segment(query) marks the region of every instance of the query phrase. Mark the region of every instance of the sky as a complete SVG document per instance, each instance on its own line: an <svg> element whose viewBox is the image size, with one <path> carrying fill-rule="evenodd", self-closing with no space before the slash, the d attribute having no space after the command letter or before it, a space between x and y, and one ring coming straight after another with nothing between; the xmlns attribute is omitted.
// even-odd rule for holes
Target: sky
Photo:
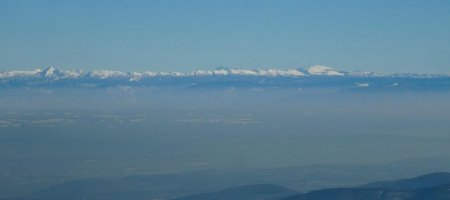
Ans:
<svg viewBox="0 0 450 200"><path fill-rule="evenodd" d="M79 0L75 1L61 0L0 0L0 70L18 70L52 66L63 69L80 69L84 70L103 69L130 71L189 71L214 68L218 66L241 68L288 68L307 67L318 64L351 71L438 73L450 73L450 0L385 0L369 1L349 0L345 1L305 0L151 0L146 1L130 0Z"/></svg>

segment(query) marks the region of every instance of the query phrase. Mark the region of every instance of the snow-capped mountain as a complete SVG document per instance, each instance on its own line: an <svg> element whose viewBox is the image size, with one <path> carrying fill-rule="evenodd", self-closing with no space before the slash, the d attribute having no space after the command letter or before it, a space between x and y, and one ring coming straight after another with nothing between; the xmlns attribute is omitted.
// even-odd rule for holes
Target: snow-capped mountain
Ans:
<svg viewBox="0 0 450 200"><path fill-rule="evenodd" d="M403 88L424 89L432 87L442 89L450 89L450 76L444 75L420 74L379 74L371 72L349 72L335 69L325 66L318 65L307 68L275 69L238 69L221 67L211 70L200 70L186 73L178 72L153 72L149 71L139 72L127 72L107 70L95 70L86 72L79 70L63 70L50 67L44 70L40 69L26 71L4 71L0 72L0 87L4 87L8 88L15 87L44 86L107 87L120 85L141 86L166 86L183 88L202 87L256 87L289 88L326 87L346 89L358 88L363 89L380 88L384 90L387 88Z"/></svg>
<svg viewBox="0 0 450 200"><path fill-rule="evenodd" d="M209 76L256 76L279 77L294 77L317 76L405 76L401 74L382 75L369 72L348 72L334 69L330 67L320 65L316 65L306 69L302 68L293 69L239 69L220 67L213 70L200 70L188 73L176 72L153 72L149 71L141 72L128 72L105 70L95 70L87 72L84 72L80 70L62 70L51 67L44 70L41 69L17 71L0 71L0 79L31 78L44 78L56 80L65 79L83 78L102 79L114 79L119 78L128 79L131 81L138 81L142 79L161 76L182 77ZM425 75L413 74L407 74L407 76L416 77Z"/></svg>
<svg viewBox="0 0 450 200"><path fill-rule="evenodd" d="M342 72L338 71L326 66L317 65L312 67L311 67L306 71L311 75L319 75L336 76L343 76L344 74L344 72Z"/></svg>
<svg viewBox="0 0 450 200"><path fill-rule="evenodd" d="M16 71L1 71L0 74L0 80L3 79L25 78L40 78L57 79L78 78L79 78L85 75L84 74L81 70L59 70L52 67L48 67L48 68L44 70L38 69L32 70L26 71L28 70Z"/></svg>

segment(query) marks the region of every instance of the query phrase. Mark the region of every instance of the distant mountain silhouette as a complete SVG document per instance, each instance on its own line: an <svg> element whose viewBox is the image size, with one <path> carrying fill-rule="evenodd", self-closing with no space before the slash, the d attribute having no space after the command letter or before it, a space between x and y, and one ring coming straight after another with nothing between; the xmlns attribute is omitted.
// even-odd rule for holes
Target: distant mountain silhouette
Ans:
<svg viewBox="0 0 450 200"><path fill-rule="evenodd" d="M282 199L283 200L450 200L450 185L446 185L444 186L440 186L433 188L429 188L410 190L376 189L378 188L354 188L332 189L328 189L315 191L304 194L297 195Z"/></svg>
<svg viewBox="0 0 450 200"><path fill-rule="evenodd" d="M393 181L383 181L366 184L357 188L339 188L319 190L310 192L304 194L300 194L285 198L282 200L331 200L329 199L338 200L450 200L450 173L445 173L433 173L409 179L404 179Z"/></svg>
<svg viewBox="0 0 450 200"><path fill-rule="evenodd" d="M256 185L249 185L227 189L215 192L205 193L188 196L175 199L178 200L273 200L278 199L299 193L298 192L281 186L270 184L258 184Z"/></svg>
<svg viewBox="0 0 450 200"><path fill-rule="evenodd" d="M363 185L360 187L367 188L374 188L397 189L414 189L432 187L448 184L450 184L450 173L442 172L437 172L439 173L434 173L421 176L413 178L390 181L383 181L375 182Z"/></svg>
<svg viewBox="0 0 450 200"><path fill-rule="evenodd" d="M159 199L194 200L205 200L209 199L218 200L273 200L277 199L288 200L404 200L450 200L450 173L444 173L443 172L429 174L409 179L402 179L394 181L383 181L366 184L362 186L353 188L336 188L317 190L305 193L301 193L278 185L270 184L247 184L243 186L220 190L220 188L226 188L236 184L236 182L231 181L229 186L225 185L212 187L212 185L225 176L208 176L208 174L196 173L188 175L158 175L134 176L119 178L95 178L79 180L56 185L32 194L17 198L1 199L4 200L47 200L51 199L66 200L76 200L80 199L99 200L120 200L131 199L136 200Z"/></svg>

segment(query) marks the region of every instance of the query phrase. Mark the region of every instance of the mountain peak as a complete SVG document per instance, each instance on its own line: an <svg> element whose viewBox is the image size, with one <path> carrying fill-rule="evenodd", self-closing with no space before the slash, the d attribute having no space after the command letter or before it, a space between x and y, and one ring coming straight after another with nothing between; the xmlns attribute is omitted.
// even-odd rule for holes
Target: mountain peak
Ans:
<svg viewBox="0 0 450 200"><path fill-rule="evenodd" d="M53 76L56 69L53 67L51 66L46 69L42 71L42 74L46 77L48 77Z"/></svg>
<svg viewBox="0 0 450 200"><path fill-rule="evenodd" d="M321 65L316 65L307 69L307 72L311 75L320 75L337 76L341 76L345 75L345 74L330 67Z"/></svg>

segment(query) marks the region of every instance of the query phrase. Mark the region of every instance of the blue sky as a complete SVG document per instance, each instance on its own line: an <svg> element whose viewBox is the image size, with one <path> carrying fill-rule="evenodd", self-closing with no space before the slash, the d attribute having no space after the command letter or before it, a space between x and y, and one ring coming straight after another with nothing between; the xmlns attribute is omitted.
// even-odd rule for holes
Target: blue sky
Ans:
<svg viewBox="0 0 450 200"><path fill-rule="evenodd" d="M331 1L317 0L305 1L275 0L221 0L207 0L116 1L84 0L72 1L65 0L43 1L0 0L0 70L28 69L38 67L54 66L65 69L110 69L128 71L188 71L225 66L247 68L281 68L304 67L320 64L342 69L382 72L450 73L450 0L424 0Z"/></svg>

